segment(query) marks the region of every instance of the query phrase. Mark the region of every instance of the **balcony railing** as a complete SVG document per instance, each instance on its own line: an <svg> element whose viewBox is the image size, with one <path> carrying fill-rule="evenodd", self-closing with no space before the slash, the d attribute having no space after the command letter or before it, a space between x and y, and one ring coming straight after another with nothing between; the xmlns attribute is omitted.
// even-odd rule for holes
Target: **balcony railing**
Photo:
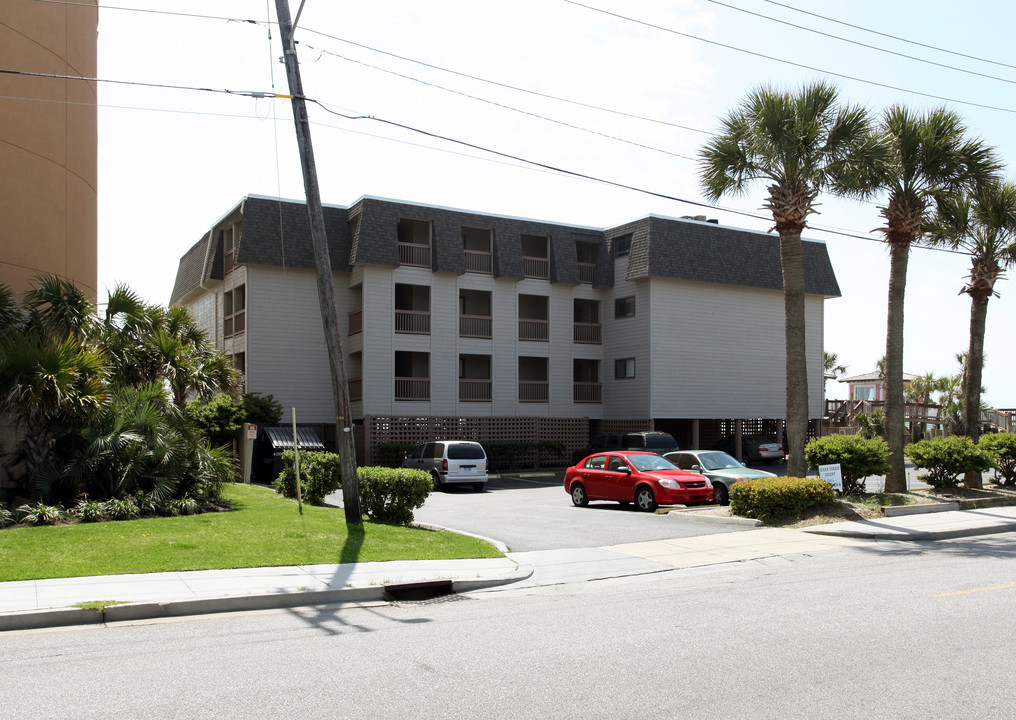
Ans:
<svg viewBox="0 0 1016 720"><path fill-rule="evenodd" d="M465 337L488 338L492 338L492 320L491 316L460 315L460 336Z"/></svg>
<svg viewBox="0 0 1016 720"><path fill-rule="evenodd" d="M602 344L602 325L599 323L581 323L577 322L574 324L573 337L573 342L579 343Z"/></svg>
<svg viewBox="0 0 1016 720"><path fill-rule="evenodd" d="M362 309L360 310L355 310L348 313L348 334L350 335L362 332Z"/></svg>
<svg viewBox="0 0 1016 720"><path fill-rule="evenodd" d="M574 382L573 399L575 403L602 403L602 384L597 382Z"/></svg>
<svg viewBox="0 0 1016 720"><path fill-rule="evenodd" d="M362 377L351 377L347 380L350 401L353 402L362 401Z"/></svg>
<svg viewBox="0 0 1016 720"><path fill-rule="evenodd" d="M400 333L425 334L430 334L431 317L430 311L399 310L395 309L395 332Z"/></svg>
<svg viewBox="0 0 1016 720"><path fill-rule="evenodd" d="M545 279L549 279L549 259L527 256L523 256L523 275L528 278Z"/></svg>
<svg viewBox="0 0 1016 720"><path fill-rule="evenodd" d="M579 280L580 283L592 284L595 276L595 263L588 263L578 262Z"/></svg>
<svg viewBox="0 0 1016 720"><path fill-rule="evenodd" d="M544 341L549 341L549 320L524 319L519 319L519 340Z"/></svg>
<svg viewBox="0 0 1016 720"><path fill-rule="evenodd" d="M492 380L488 379L459 379L459 400L473 402L489 402L492 398Z"/></svg>
<svg viewBox="0 0 1016 720"><path fill-rule="evenodd" d="M549 381L519 381L519 402L549 402Z"/></svg>
<svg viewBox="0 0 1016 720"><path fill-rule="evenodd" d="M404 377L395 377L395 400L429 400L430 394L430 382L429 378Z"/></svg>
<svg viewBox="0 0 1016 720"><path fill-rule="evenodd" d="M492 274L492 253L489 251L479 251L466 249L464 251L465 271L472 272Z"/></svg>
<svg viewBox="0 0 1016 720"><path fill-rule="evenodd" d="M400 264L408 266L431 267L431 249L430 245L398 242Z"/></svg>

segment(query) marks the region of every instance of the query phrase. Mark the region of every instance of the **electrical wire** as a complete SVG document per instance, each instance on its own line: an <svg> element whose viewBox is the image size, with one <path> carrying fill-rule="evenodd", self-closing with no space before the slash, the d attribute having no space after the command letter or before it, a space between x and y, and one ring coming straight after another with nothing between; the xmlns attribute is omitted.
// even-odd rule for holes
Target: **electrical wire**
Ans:
<svg viewBox="0 0 1016 720"><path fill-rule="evenodd" d="M1016 80L1009 79L965 69L899 52L842 37L837 35L793 23L742 8L717 0L704 0L710 3L752 16L835 40L918 62L983 78L1016 85Z"/></svg>
<svg viewBox="0 0 1016 720"><path fill-rule="evenodd" d="M641 148L684 159L694 161L692 157L634 141L553 118L495 101L480 97L374 65L336 53L311 46L304 45L309 49L407 80L507 110L583 132L595 135Z"/></svg>
<svg viewBox="0 0 1016 720"><path fill-rule="evenodd" d="M1016 114L1015 109L961 100L905 88L832 71L784 59L693 35L670 28L592 6L573 0L560 0L563 2L622 20L726 49L818 73L882 88L942 101L1008 113Z"/></svg>
<svg viewBox="0 0 1016 720"><path fill-rule="evenodd" d="M1016 69L1016 65L1009 64L959 52L885 33L808 11L774 0L764 0L765 2L785 8L789 10L869 33L890 39L948 54L985 63L1012 69Z"/></svg>

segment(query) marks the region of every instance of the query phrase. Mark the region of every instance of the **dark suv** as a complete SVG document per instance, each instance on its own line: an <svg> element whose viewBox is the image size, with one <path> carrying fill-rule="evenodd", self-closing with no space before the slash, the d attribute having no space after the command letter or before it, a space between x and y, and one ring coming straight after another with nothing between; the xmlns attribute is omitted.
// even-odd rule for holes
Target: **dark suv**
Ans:
<svg viewBox="0 0 1016 720"><path fill-rule="evenodd" d="M611 433L599 435L585 448L574 452L572 459L574 465L589 455L594 453L612 450L648 451L661 455L679 450L678 444L670 434L664 432L650 431L642 431L626 433Z"/></svg>

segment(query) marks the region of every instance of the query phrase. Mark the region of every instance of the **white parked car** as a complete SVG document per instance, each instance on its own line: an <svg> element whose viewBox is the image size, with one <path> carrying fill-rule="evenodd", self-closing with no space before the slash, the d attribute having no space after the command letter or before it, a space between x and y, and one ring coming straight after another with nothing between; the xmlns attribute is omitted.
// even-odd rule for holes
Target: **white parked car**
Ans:
<svg viewBox="0 0 1016 720"><path fill-rule="evenodd" d="M410 452L402 463L402 467L423 470L431 474L435 490L448 485L470 485L475 491L483 491L488 478L488 461L483 446L473 441L439 440L420 444Z"/></svg>

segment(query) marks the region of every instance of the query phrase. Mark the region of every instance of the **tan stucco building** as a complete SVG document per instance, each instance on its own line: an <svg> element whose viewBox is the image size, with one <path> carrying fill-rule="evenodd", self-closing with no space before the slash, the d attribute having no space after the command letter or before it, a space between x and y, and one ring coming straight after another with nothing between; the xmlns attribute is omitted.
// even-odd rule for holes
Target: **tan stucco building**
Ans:
<svg viewBox="0 0 1016 720"><path fill-rule="evenodd" d="M16 292L26 289L34 276L44 272L72 280L94 300L97 287L97 99L95 82L0 73L0 281ZM95 78L97 67L97 0L83 0L94 7L23 0L0 1L0 69L5 70Z"/></svg>

